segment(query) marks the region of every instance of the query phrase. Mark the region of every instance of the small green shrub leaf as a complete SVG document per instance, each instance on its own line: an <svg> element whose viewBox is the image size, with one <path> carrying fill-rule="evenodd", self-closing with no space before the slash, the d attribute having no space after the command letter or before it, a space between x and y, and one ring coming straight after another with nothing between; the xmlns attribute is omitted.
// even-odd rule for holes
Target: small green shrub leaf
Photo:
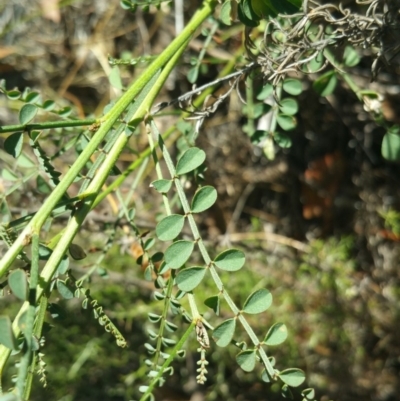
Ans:
<svg viewBox="0 0 400 401"><path fill-rule="evenodd" d="M286 115L293 115L297 113L298 109L298 104L296 100L291 98L287 98L280 101L279 108L282 113Z"/></svg>
<svg viewBox="0 0 400 401"><path fill-rule="evenodd" d="M60 295L65 299L72 299L74 296L74 291L63 281L58 279L57 282L57 289Z"/></svg>
<svg viewBox="0 0 400 401"><path fill-rule="evenodd" d="M22 132L15 132L6 138L4 142L4 150L15 158L18 158L20 155L22 150L24 137Z"/></svg>
<svg viewBox="0 0 400 401"><path fill-rule="evenodd" d="M34 105L29 103L24 105L23 105L19 113L19 120L20 124L24 125L29 123L35 116L37 112L38 108Z"/></svg>
<svg viewBox="0 0 400 401"><path fill-rule="evenodd" d="M351 46L346 46L343 57L343 60L344 64L348 67L353 67L357 65L360 61L360 58L356 50Z"/></svg>
<svg viewBox="0 0 400 401"><path fill-rule="evenodd" d="M261 289L256 291L249 295L249 296L245 302L243 308L243 312L251 314L257 314L265 311L271 306L272 302L272 294L266 289Z"/></svg>
<svg viewBox="0 0 400 401"><path fill-rule="evenodd" d="M306 388L308 389L304 389L301 393L304 398L308 400L314 400L315 398L315 390L312 388Z"/></svg>
<svg viewBox="0 0 400 401"><path fill-rule="evenodd" d="M292 387L297 387L301 385L305 380L305 375L303 371L299 369L295 368L290 368L285 370L278 373L278 375L283 382L288 385Z"/></svg>
<svg viewBox="0 0 400 401"><path fill-rule="evenodd" d="M1 172L1 176L6 180L11 181L16 181L18 180L18 176L16 175L11 171L5 168L3 168Z"/></svg>
<svg viewBox="0 0 400 401"><path fill-rule="evenodd" d="M69 257L66 255L64 255L64 256L61 260L57 268L57 272L59 275L63 275L64 274L68 271L69 265Z"/></svg>
<svg viewBox="0 0 400 401"><path fill-rule="evenodd" d="M199 213L204 211L211 207L215 202L217 198L217 192L215 188L211 186L205 186L196 191L192 201L191 208L192 213Z"/></svg>
<svg viewBox="0 0 400 401"><path fill-rule="evenodd" d="M294 79L289 78L289 79L284 80L283 85L283 90L289 94L294 96L299 95L302 91L302 84L300 80Z"/></svg>
<svg viewBox="0 0 400 401"><path fill-rule="evenodd" d="M264 85L261 91L257 96L256 99L262 101L266 99L271 95L272 95L273 91L273 87L271 84L268 84Z"/></svg>
<svg viewBox="0 0 400 401"><path fill-rule="evenodd" d="M212 335L218 346L223 347L227 346L231 341L233 337L236 325L236 320L237 319L233 318L225 321L215 328Z"/></svg>
<svg viewBox="0 0 400 401"><path fill-rule="evenodd" d="M245 262L245 256L243 252L239 250L235 249L228 249L219 254L213 261L216 266L221 269L227 271L236 271L242 268Z"/></svg>
<svg viewBox="0 0 400 401"><path fill-rule="evenodd" d="M290 136L284 133L276 132L274 134L274 140L278 146L279 146L282 148L290 148L292 145L292 140Z"/></svg>
<svg viewBox="0 0 400 401"><path fill-rule="evenodd" d="M220 298L217 294L217 296L213 296L208 298L204 301L204 304L213 310L216 315L219 316L220 310Z"/></svg>
<svg viewBox="0 0 400 401"><path fill-rule="evenodd" d="M400 161L400 142L399 127L395 126L397 127L393 127L384 135L381 147L381 151L382 155L386 160L393 161Z"/></svg>
<svg viewBox="0 0 400 401"><path fill-rule="evenodd" d="M288 333L286 325L282 323L275 323L269 330L264 340L265 345L273 346L278 345L282 343L287 339Z"/></svg>
<svg viewBox="0 0 400 401"><path fill-rule="evenodd" d="M327 72L322 75L316 80L314 81L313 86L314 90L320 95L323 96L327 96L333 93L335 89L337 82L336 72L333 70Z"/></svg>
<svg viewBox="0 0 400 401"><path fill-rule="evenodd" d="M40 99L40 94L37 92L31 92L27 94L24 100L25 100L26 103L34 103L39 101Z"/></svg>
<svg viewBox="0 0 400 401"><path fill-rule="evenodd" d="M148 317L149 319L152 323L156 323L160 321L162 317L162 316L152 313L148 313Z"/></svg>
<svg viewBox="0 0 400 401"><path fill-rule="evenodd" d="M26 273L21 269L17 269L12 271L8 278L8 283L11 290L14 295L21 300L25 301L27 299L28 289L28 285Z"/></svg>
<svg viewBox="0 0 400 401"><path fill-rule="evenodd" d="M206 267L199 267L195 266L193 267L189 267L181 270L177 276L176 281L178 288L182 291L187 292L191 291L196 287L197 287L204 277L206 271Z"/></svg>
<svg viewBox="0 0 400 401"><path fill-rule="evenodd" d="M124 89L121 78L120 73L118 66L113 66L110 73L108 78L109 78L110 85L115 88L120 90Z"/></svg>
<svg viewBox="0 0 400 401"><path fill-rule="evenodd" d="M0 401L19 401L22 399L15 394L10 392L8 393L6 393L0 396Z"/></svg>
<svg viewBox="0 0 400 401"><path fill-rule="evenodd" d="M179 175L187 174L188 172L192 171L201 165L205 161L206 156L204 151L196 147L193 147L186 150L182 155L178 161L176 168L176 174Z"/></svg>
<svg viewBox="0 0 400 401"><path fill-rule="evenodd" d="M7 92L7 97L11 100L18 100L21 96L21 92L17 90L11 90Z"/></svg>
<svg viewBox="0 0 400 401"><path fill-rule="evenodd" d="M246 350L241 352L236 356L236 360L239 365L244 371L249 372L253 371L255 367L256 359L256 355L254 350Z"/></svg>
<svg viewBox="0 0 400 401"><path fill-rule="evenodd" d="M190 68L187 74L187 78L190 83L194 84L197 80L199 73L199 66L196 65L196 66Z"/></svg>
<svg viewBox="0 0 400 401"><path fill-rule="evenodd" d="M17 165L24 168L32 168L36 166L35 164L30 158L23 154L22 154L18 157L17 161Z"/></svg>
<svg viewBox="0 0 400 401"><path fill-rule="evenodd" d="M301 5L301 0L262 0L271 4L273 8L277 10L279 12L277 13L291 14L295 13L300 9Z"/></svg>
<svg viewBox="0 0 400 401"><path fill-rule="evenodd" d="M222 6L220 11L219 18L224 24L229 26L232 24L231 17L232 4L231 1L226 1Z"/></svg>
<svg viewBox="0 0 400 401"><path fill-rule="evenodd" d="M17 341L14 334L12 327L11 319L7 316L0 316L0 343L4 345L6 347L12 350L16 350L18 347Z"/></svg>
<svg viewBox="0 0 400 401"><path fill-rule="evenodd" d="M163 241L173 240L179 235L183 227L185 219L183 215L173 214L164 218L157 224L156 229L156 234L159 239Z"/></svg>
<svg viewBox="0 0 400 401"><path fill-rule="evenodd" d="M82 247L76 244L72 243L71 243L69 247L69 252L71 256L74 260L81 260L85 258L86 258L87 255L86 254Z"/></svg>
<svg viewBox="0 0 400 401"><path fill-rule="evenodd" d="M253 10L259 18L266 19L271 16L272 17L276 16L277 12L275 8L274 8L269 0L251 0L251 5L253 9Z"/></svg>
<svg viewBox="0 0 400 401"><path fill-rule="evenodd" d="M172 185L172 181L170 180L165 179L161 179L159 180L153 181L150 186L160 193L167 193L170 189Z"/></svg>
<svg viewBox="0 0 400 401"><path fill-rule="evenodd" d="M173 269L177 269L183 266L187 261L191 255L193 251L194 247L194 242L190 241L183 240L175 242L169 246L165 252L164 256L167 267Z"/></svg>
<svg viewBox="0 0 400 401"><path fill-rule="evenodd" d="M297 122L295 118L295 117L287 115L281 114L280 113L277 117L277 122L278 124L283 130L288 131L294 129L296 126Z"/></svg>
<svg viewBox="0 0 400 401"><path fill-rule="evenodd" d="M39 244L39 259L42 260L48 260L50 256L53 251L48 247L42 244Z"/></svg>
<svg viewBox="0 0 400 401"><path fill-rule="evenodd" d="M36 179L36 187L39 192L46 195L50 193L51 193L52 190L50 186L44 178L40 175L38 175Z"/></svg>
<svg viewBox="0 0 400 401"><path fill-rule="evenodd" d="M287 384L284 384L281 389L281 394L283 398L289 399L293 400L294 398L292 393L291 390Z"/></svg>
<svg viewBox="0 0 400 401"><path fill-rule="evenodd" d="M47 100L43 103L42 108L47 111L52 111L55 107L55 102L51 100Z"/></svg>

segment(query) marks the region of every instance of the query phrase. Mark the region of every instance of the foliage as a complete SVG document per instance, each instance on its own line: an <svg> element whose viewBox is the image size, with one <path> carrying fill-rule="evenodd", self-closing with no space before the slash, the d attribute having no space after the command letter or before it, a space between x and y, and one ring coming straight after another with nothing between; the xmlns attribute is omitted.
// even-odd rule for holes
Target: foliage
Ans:
<svg viewBox="0 0 400 401"><path fill-rule="evenodd" d="M91 282L97 274L107 280L104 261L121 231L135 238L138 250L135 258L154 294L155 301L149 305L134 296L135 307L143 307L150 323L146 328L148 340L142 346L141 360L131 379L142 381L132 393L141 400L154 399L156 390L173 375L177 359L185 358L186 342L194 331L198 342L197 383L204 384L208 378L208 359L213 357L213 347L229 347L238 366L246 373L255 372L286 398L293 398L292 392L298 391L304 400L316 399L314 388L304 388L306 374L297 367L285 367L284 351L269 355L288 338L289 318L260 324L252 315L265 322L265 311L272 315L273 295L280 282L264 286L255 285L245 294L229 285L247 267L245 251L230 246L219 250L208 243L201 229L201 216L216 204L217 189L205 182L206 152L194 144L206 118L211 117L234 91L242 98L243 80L246 85L242 111L246 119L243 130L271 161L279 151L292 147L291 133L298 125L297 115L301 106L298 99L307 83L321 97L330 97L340 85L346 84L377 123L386 130L382 145L382 157L398 163L400 155L399 127L384 120L380 104L370 106L379 97L377 93L360 89L349 73L361 60L357 48L378 49L371 64L371 78L376 79L381 68L390 63L397 50L387 44L387 32L397 28L396 9L376 0L364 2L360 12L351 12L343 7L296 0L228 0L221 3L208 0L193 16L179 35L157 56L137 58L128 64L151 63L125 91L118 67L126 63L108 58L113 67L109 82L123 94L108 104L100 118L79 119L71 107L58 107L55 100L43 100L37 91L8 89L5 80L0 83L0 90L8 99L19 102L18 124L1 127L0 133L10 133L4 141L4 165L1 177L10 184L2 197L3 220L0 235L9 249L0 262L1 290L20 308L16 315L6 314L0 317L0 373L4 371L7 361L13 360L17 369L16 381L2 399L30 399L34 372L38 372L43 383L50 381L51 373L46 375L43 348L48 329L46 311L62 323L65 302L79 301L84 310L89 310L99 325L123 349L130 343L119 326L118 311L108 311L104 305L113 297L113 287L107 285L102 300L92 295ZM152 106L197 29L208 19L211 28L203 29L204 49L191 63L187 81L195 84L203 72L205 52L221 24L243 27L245 59L238 55L217 80L193 89L171 101ZM354 285L348 277L355 267L350 260L351 238L338 242L315 241L295 276L298 287L306 286L312 276L330 301L320 309L341 323L341 300L352 295ZM76 261L85 260L90 252L79 244L85 218L114 190L119 202L113 221L103 225L107 228L98 246L100 253L77 278L74 268ZM165 207L150 232L139 225L141 210L131 200L152 157L156 179L151 182L152 199L159 198ZM11 207L28 182L35 182L39 206L35 212L24 210L19 218L14 218ZM123 149L131 146L139 135L141 127L145 130L148 144L132 164L121 171L115 165ZM160 134L160 112L173 104L178 107L180 122ZM80 358L87 358L100 343L99 334L87 337L87 348L75 361L68 375L72 379L83 363ZM152 7L159 9L164 1L124 1L121 8L135 13L140 6L145 13ZM58 158L68 152L75 160L66 172L60 173ZM138 175L126 197L119 188L133 170ZM299 305L291 294L284 294L279 304L292 303L293 308L312 308L306 303ZM222 83L229 83L228 89L209 102L209 95ZM179 132L175 153L165 141L175 130ZM338 334L315 330L310 341ZM397 233L397 216L387 213L384 217ZM234 64L241 64L241 68L231 73ZM314 318L318 318L321 310L314 310ZM55 150L43 145L52 142ZM186 126L184 119L195 122ZM210 311L200 305L199 298Z"/></svg>

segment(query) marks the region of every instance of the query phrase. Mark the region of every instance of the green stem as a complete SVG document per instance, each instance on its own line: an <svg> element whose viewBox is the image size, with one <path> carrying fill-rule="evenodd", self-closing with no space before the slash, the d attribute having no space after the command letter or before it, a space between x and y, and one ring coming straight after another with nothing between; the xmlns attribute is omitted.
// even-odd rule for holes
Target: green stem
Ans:
<svg viewBox="0 0 400 401"><path fill-rule="evenodd" d="M184 344L193 330L195 326L195 322L192 322L187 331L182 336L179 341L173 349L168 359L163 364L145 392L140 399L140 401L145 401L149 395L150 395L165 371L169 366L175 357L178 351L181 350Z"/></svg>
<svg viewBox="0 0 400 401"><path fill-rule="evenodd" d="M204 3L203 7L199 10L181 33L145 71L102 119L103 123L85 149L57 187L25 228L0 262L0 278L4 275L23 247L25 238L33 231L38 232L51 212L90 157L96 150L101 141L112 127L124 110L160 69L165 66L156 82L133 117L130 122L136 124L140 122L148 112L153 102L194 32L211 13L216 5L216 1L210 0ZM61 260L77 232L85 217L91 208L95 197L100 191L103 184L128 139L123 133L118 139L101 167L88 188L85 194L81 194L83 204L72 217L61 238L42 271L40 283L37 289L36 298L38 300L49 283ZM1 372L10 354L10 350L0 344L0 372ZM13 329L17 337L20 332L16 318L13 323ZM29 307L26 301L18 313L18 317Z"/></svg>
<svg viewBox="0 0 400 401"><path fill-rule="evenodd" d="M29 305L27 313L26 312L24 334L25 340L24 355L22 356L18 374L16 386L18 394L22 398L25 391L26 381L28 373L28 369L33 357L32 345L34 324L36 309L36 291L38 283L39 271L39 235L36 233L32 235L32 257L31 272L29 286Z"/></svg>
<svg viewBox="0 0 400 401"><path fill-rule="evenodd" d="M125 109L142 90L155 74L173 58L190 38L203 21L210 15L216 5L215 1L210 0L205 2L202 8L196 12L192 19L181 33L147 69L142 74L116 103L108 113L101 119L102 123L100 127L84 150L77 159L31 221L22 232L4 256L0 262L0 278L4 275L24 246L24 239L33 229L38 232L54 208L92 155L96 150L106 135L116 122ZM97 175L94 181L96 186L103 175L104 167L101 174ZM162 84L160 80L156 94L158 92ZM118 153L113 155L114 161L119 154L120 148ZM124 141L125 140L117 141L119 147ZM150 102L146 106L150 107Z"/></svg>
<svg viewBox="0 0 400 401"><path fill-rule="evenodd" d="M83 120L65 120L48 122L27 124L23 125L23 124L3 126L0 126L0 133L14 132L17 131L29 132L33 130L39 130L59 128L66 128L73 127L88 126L96 123L100 120L94 119L85 119Z"/></svg>

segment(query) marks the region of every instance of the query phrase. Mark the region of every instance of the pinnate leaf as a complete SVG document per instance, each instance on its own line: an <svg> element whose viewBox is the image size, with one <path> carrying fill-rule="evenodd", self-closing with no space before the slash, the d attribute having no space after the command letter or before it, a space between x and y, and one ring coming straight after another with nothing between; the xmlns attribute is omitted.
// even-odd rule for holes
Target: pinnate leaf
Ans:
<svg viewBox="0 0 400 401"><path fill-rule="evenodd" d="M236 325L236 320L237 319L233 318L225 321L215 328L212 335L218 346L223 347L227 346L231 341L233 337Z"/></svg>
<svg viewBox="0 0 400 401"><path fill-rule="evenodd" d="M251 293L245 302L243 308L243 312L251 314L257 314L265 311L271 306L272 302L272 294L266 289L261 289Z"/></svg>
<svg viewBox="0 0 400 401"><path fill-rule="evenodd" d="M214 264L219 268L226 271L236 271L242 268L245 262L245 256L243 252L239 250L235 249L228 249L218 255L214 260Z"/></svg>
<svg viewBox="0 0 400 401"><path fill-rule="evenodd" d="M204 151L196 147L193 147L186 150L183 154L178 161L176 168L176 174L181 175L186 174L191 171L192 171L201 165L204 161L206 156Z"/></svg>
<svg viewBox="0 0 400 401"><path fill-rule="evenodd" d="M194 196L192 201L191 208L192 213L199 213L204 211L211 207L215 202L217 198L217 192L215 188L211 186L204 186L197 191Z"/></svg>

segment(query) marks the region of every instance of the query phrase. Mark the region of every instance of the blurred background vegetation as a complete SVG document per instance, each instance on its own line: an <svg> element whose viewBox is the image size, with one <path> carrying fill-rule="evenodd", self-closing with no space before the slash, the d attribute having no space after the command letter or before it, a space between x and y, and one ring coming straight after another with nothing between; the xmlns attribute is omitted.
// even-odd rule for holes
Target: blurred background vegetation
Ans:
<svg viewBox="0 0 400 401"><path fill-rule="evenodd" d="M296 128L291 133L291 148L277 150L274 161L268 160L243 131L246 121L236 92L202 128L196 144L207 152L205 181L218 189L219 198L216 205L201 217L200 223L210 249L223 250L222 244L231 243L244 250L247 256L246 268L232 276L223 277L235 299L243 301L252 290L261 286L269 289L274 297L273 307L255 321L254 326L264 328L279 320L289 326L289 339L273 353L282 365L298 366L306 371L308 384L316 388L318 399L395 401L400 393L400 274L400 166L398 162L387 162L380 153L384 132L342 82L329 97L322 98L313 91L311 78L304 77ZM140 248L135 236L113 218L118 208L118 199L110 196L90 215L79 236L79 243L88 256L71 267L77 278L92 270L90 291L127 338L130 347L121 350L78 300L63 301L49 315L43 350L46 366L46 388L36 376L32 400L130 400L137 396L137 388L146 378L144 343L147 339L147 313L157 311L161 306L152 296L153 284L143 279L143 266L136 263ZM159 11L129 13L121 9L118 0L14 1L0 3L0 78L6 79L7 87L32 88L61 106L70 106L77 117L100 116L104 107L120 92L110 87L108 57L127 59L160 53L175 35L174 9L164 4ZM213 346L208 353L210 362L208 382L203 386L196 384L196 344L194 338L187 346L188 358L174 364L175 373L156 394L156 400L246 400L281 399L279 389L262 384L256 373L245 373L234 362L235 350ZM243 61L242 25L235 24L217 29L201 63L198 85L213 80L227 63ZM382 109L387 122L399 123L399 65L380 72L374 83L370 83L371 53L360 51L361 63L350 72L360 88L376 90L382 97ZM47 194L36 180L27 180L16 192L7 192L14 183L1 175L2 221L36 210ZM153 231L161 203L147 187L154 178L149 166L139 178L140 182L132 200L136 205L139 227ZM192 88L187 76L206 38L199 32L168 83L159 101L171 100ZM143 133L134 137L117 164L122 171L147 146ZM16 123L20 104L0 96L0 125ZM49 154L59 146L59 135L69 138L77 134L72 129L49 132L45 149ZM123 83L131 82L146 66L145 61L120 69ZM65 171L77 155L69 152L54 160L60 172ZM184 2L184 21L188 20L202 2ZM16 306L14 297L6 295L1 299L2 309L11 312ZM174 113L166 113L161 120L164 130L175 121ZM1 148L0 163L2 171L13 163ZM205 299L213 293L212 284L206 280L201 289ZM107 253L102 253L111 235L117 236ZM135 177L127 180L122 190L127 193ZM262 29L253 31L254 40L262 36ZM205 318L213 314L204 306ZM179 149L183 136L175 145ZM345 5L356 7L350 0Z"/></svg>

